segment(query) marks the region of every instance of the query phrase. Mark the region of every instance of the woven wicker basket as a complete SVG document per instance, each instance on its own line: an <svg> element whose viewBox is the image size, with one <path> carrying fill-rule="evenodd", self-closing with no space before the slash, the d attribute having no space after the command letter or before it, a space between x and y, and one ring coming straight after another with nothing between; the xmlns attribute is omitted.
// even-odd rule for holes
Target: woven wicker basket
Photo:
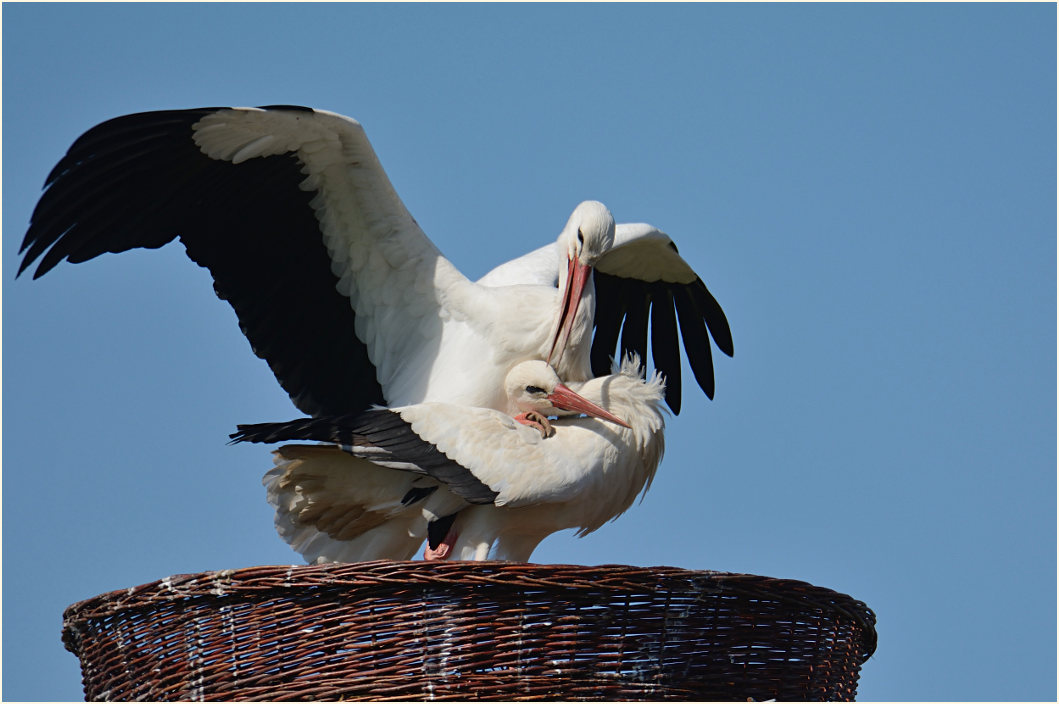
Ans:
<svg viewBox="0 0 1059 704"><path fill-rule="evenodd" d="M838 700L854 698L860 667L876 648L875 616L861 601L798 581L661 567L536 565L519 563L382 562L302 567L263 567L177 576L73 604L64 613L63 643L80 658L87 700L411 700L442 699L531 700Z"/></svg>

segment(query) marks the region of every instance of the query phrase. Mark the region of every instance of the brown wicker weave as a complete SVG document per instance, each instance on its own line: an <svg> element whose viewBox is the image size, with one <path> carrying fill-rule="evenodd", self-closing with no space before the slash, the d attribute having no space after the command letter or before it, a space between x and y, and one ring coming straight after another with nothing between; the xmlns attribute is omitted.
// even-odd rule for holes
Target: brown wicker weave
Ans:
<svg viewBox="0 0 1059 704"><path fill-rule="evenodd" d="M875 616L864 604L845 595L797 581L660 567L542 565L494 562L384 562L298 567L269 566L171 577L149 584L106 594L69 606L64 615L63 642L81 661L87 700L424 700L431 699L546 700L837 700L854 698L860 667L876 648Z"/></svg>

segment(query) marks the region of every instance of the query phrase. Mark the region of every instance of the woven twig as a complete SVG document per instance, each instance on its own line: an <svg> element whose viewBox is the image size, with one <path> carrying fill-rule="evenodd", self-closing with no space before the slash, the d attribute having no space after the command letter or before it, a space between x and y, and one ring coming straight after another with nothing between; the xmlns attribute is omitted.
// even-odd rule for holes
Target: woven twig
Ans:
<svg viewBox="0 0 1059 704"><path fill-rule="evenodd" d="M875 616L861 601L799 581L662 567L540 565L499 562L380 562L298 567L259 567L172 577L73 604L64 613L63 641L81 660L86 700L424 700L428 699L573 700L838 700L854 698L860 667L876 648Z"/></svg>

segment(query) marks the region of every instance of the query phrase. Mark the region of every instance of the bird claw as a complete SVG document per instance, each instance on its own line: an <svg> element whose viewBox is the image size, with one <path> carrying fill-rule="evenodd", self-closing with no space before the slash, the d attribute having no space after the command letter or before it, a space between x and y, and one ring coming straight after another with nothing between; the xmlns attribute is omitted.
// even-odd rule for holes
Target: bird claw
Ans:
<svg viewBox="0 0 1059 704"><path fill-rule="evenodd" d="M547 417L535 411L528 411L515 416L514 419L521 423L538 429L543 438L550 437L555 432L550 422Z"/></svg>
<svg viewBox="0 0 1059 704"><path fill-rule="evenodd" d="M451 551L451 544L442 543L436 548L432 548L428 546L425 548L423 558L426 561L435 561L447 559Z"/></svg>
<svg viewBox="0 0 1059 704"><path fill-rule="evenodd" d="M451 527L445 537L436 547L432 548L428 542L424 550L423 559L426 561L438 561L447 559L450 555L459 534Z"/></svg>

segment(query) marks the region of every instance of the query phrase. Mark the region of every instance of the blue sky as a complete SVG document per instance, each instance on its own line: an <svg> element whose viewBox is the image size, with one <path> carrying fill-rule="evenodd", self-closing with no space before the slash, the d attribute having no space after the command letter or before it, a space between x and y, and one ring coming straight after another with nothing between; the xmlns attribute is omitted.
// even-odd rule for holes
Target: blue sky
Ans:
<svg viewBox="0 0 1059 704"><path fill-rule="evenodd" d="M445 254L472 277L554 238L579 200L602 199L622 222L651 222L669 233L726 309L737 356L717 359L716 401L685 391L684 411L668 425L666 457L644 502L588 538L554 535L533 556L538 562L660 564L801 579L853 595L878 612L880 646L862 672L860 698L879 700L1055 699L1056 674L1056 376L1056 8L1053 4L552 6L344 5L5 5L3 9L3 696L22 700L81 699L78 662L60 644L61 612L71 602L177 573L299 561L275 533L259 479L271 463L266 447L225 445L236 423L285 420L299 415L239 332L233 314L177 245L60 267L39 281L15 277L17 249L46 174L79 134L109 117L150 109L290 103L329 109L360 119L406 206Z"/></svg>

